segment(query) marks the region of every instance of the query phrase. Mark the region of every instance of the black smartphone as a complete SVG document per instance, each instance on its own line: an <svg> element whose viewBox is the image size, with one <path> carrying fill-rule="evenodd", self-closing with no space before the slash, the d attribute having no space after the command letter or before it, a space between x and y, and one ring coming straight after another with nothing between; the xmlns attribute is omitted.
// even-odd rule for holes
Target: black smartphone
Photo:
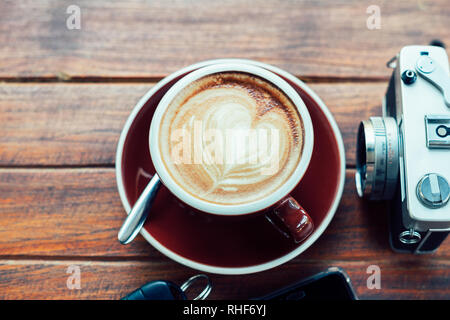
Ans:
<svg viewBox="0 0 450 320"><path fill-rule="evenodd" d="M357 296L351 284L350 278L343 269L336 267L332 267L323 272L319 273L315 275L302 280L294 284L268 294L254 300L303 300L307 301L316 300L358 300Z"/></svg>

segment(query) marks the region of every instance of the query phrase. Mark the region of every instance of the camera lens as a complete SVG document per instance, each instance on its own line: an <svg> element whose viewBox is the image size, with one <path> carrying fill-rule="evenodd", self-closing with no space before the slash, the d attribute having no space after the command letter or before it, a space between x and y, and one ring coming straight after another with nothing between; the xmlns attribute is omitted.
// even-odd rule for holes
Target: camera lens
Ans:
<svg viewBox="0 0 450 320"><path fill-rule="evenodd" d="M395 119L390 117L371 117L370 119L361 122L358 129L356 155L356 172L355 177L357 192L360 197L366 197L372 200L383 200L392 199L394 193L396 189L399 167L399 139L397 123Z"/></svg>

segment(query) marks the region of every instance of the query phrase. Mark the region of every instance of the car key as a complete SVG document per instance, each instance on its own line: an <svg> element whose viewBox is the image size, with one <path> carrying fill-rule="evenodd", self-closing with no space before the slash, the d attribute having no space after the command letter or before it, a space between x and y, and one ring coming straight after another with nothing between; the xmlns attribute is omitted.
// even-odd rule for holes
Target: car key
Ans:
<svg viewBox="0 0 450 320"><path fill-rule="evenodd" d="M152 281L146 284L122 298L122 300L187 300L186 292L189 287L197 280L202 278L207 280L207 284L204 290L195 298L192 300L204 300L208 296L212 289L212 286L210 280L207 276L203 274L199 274L194 276L190 278L180 286L177 285L171 281L161 280Z"/></svg>

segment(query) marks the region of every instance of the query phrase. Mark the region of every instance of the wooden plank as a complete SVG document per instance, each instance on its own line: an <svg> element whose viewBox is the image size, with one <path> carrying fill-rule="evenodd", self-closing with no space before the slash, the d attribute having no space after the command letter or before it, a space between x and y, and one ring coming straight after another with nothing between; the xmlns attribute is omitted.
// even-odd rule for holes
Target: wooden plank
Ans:
<svg viewBox="0 0 450 320"><path fill-rule="evenodd" d="M125 217L125 213L120 202L115 181L114 169L77 169L43 170L35 169L33 170L0 170L0 208L1 214L0 233L7 238L0 239L0 251L2 255L51 255L74 256L132 256L137 254L144 255L155 255L156 251L141 237L126 247L120 245L117 239L117 233Z"/></svg>
<svg viewBox="0 0 450 320"><path fill-rule="evenodd" d="M153 85L140 85L78 84L74 85L54 84L7 84L0 87L0 158L0 165L75 165L114 164L116 146L122 127L133 107L141 97Z"/></svg>
<svg viewBox="0 0 450 320"><path fill-rule="evenodd" d="M392 1L374 0L369 3L355 0L295 1L271 0L242 1L232 0L212 2L208 0L188 1L97 1L81 0L76 3L81 11L81 29L71 30L67 28L67 8L75 3L70 0L61 1L49 0L41 1L22 0L18 1L2 1L0 5L0 77L9 79L29 77L55 77L63 79L88 76L115 77L161 77L191 63L214 58L250 58L279 66L295 74L306 77L357 78L385 78L390 75L385 63L405 45L416 44L427 44L431 39L438 38L449 44L448 20L450 16L450 7L447 0L421 1ZM367 26L371 16L370 5L378 6L380 10L380 28L371 30Z"/></svg>
<svg viewBox="0 0 450 320"><path fill-rule="evenodd" d="M251 275L233 276L210 275L213 285L213 289L209 299L246 299L261 296L286 286L332 266L340 266L349 274L356 292L360 299L448 299L450 295L450 261L428 258L426 264L417 262L416 257L410 257L392 260L380 257L370 261L336 261L322 260L311 262L305 262L298 259L275 269ZM0 299L118 299L146 283L152 280L165 279L180 284L197 272L193 270L166 262L154 261L131 261L103 262L79 261L0 260ZM367 280L371 273L367 273L368 266L375 264L381 268L381 289L367 289ZM68 272L69 266L78 266L80 273L80 289L67 289ZM190 299L195 295L195 289L189 293ZM200 283L196 290L201 290Z"/></svg>
<svg viewBox="0 0 450 320"><path fill-rule="evenodd" d="M72 165L114 165L117 142L122 128L129 114L136 103L152 85L146 84L6 84L0 86L0 166L49 166ZM359 121L367 119L370 115L381 115L381 101L388 83L349 83L333 84L310 84L311 88L321 97L334 115L342 133L346 149L347 164L351 166L355 164L355 148L356 132Z"/></svg>
<svg viewBox="0 0 450 320"><path fill-rule="evenodd" d="M117 193L114 169L92 169L0 169L0 257L6 258L31 256L40 257L99 257L160 260L163 256L140 236L129 245L123 246L118 243L117 234L125 215ZM395 259L400 257L389 248L386 209L383 204L367 202L359 199L356 194L353 180L354 170L347 170L345 191L339 208L329 227L317 242L299 258L309 260L343 260L382 259ZM433 257L450 259L450 239L447 240ZM418 256L416 260L426 263L428 256Z"/></svg>

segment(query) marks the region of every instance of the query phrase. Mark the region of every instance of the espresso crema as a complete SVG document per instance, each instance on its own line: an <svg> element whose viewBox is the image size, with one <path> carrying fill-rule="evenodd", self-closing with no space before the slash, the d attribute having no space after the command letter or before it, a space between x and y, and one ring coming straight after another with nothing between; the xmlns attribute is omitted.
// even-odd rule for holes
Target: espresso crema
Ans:
<svg viewBox="0 0 450 320"><path fill-rule="evenodd" d="M161 120L159 140L162 161L172 178L181 188L198 199L217 204L232 205L247 203L266 197L281 187L292 175L299 163L302 153L304 138L304 129L302 120L295 105L278 87L259 77L245 73L235 72L224 72L203 77L193 82L179 92L169 104Z"/></svg>

